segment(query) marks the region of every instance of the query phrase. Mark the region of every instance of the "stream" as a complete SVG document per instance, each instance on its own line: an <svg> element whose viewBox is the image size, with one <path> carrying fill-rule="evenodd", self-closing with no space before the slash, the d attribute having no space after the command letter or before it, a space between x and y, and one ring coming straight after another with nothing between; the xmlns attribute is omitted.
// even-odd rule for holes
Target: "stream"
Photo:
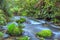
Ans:
<svg viewBox="0 0 60 40"><path fill-rule="evenodd" d="M23 35L26 35L30 37L31 39L29 40L40 40L36 37L36 33L42 30L51 30L54 34L54 36L50 39L44 39L47 40L56 40L54 39L60 40L60 29L59 28L55 28L58 26L54 27L54 25L50 25L52 24L45 22L47 21L42 20L38 20L27 18L29 17L23 17L26 18L26 22L24 23L23 23L25 27L23 28L24 32ZM14 20L19 20L20 18L20 16L16 16L11 19L11 20L16 21ZM5 27L5 29L6 29L6 28Z"/></svg>

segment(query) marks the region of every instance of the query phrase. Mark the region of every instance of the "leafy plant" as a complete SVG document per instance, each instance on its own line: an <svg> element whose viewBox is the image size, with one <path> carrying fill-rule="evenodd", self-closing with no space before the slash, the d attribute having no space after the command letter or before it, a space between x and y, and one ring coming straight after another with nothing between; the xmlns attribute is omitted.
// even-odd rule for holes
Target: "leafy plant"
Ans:
<svg viewBox="0 0 60 40"><path fill-rule="evenodd" d="M29 40L31 39L27 36L22 36L24 37L21 37L17 40Z"/></svg>
<svg viewBox="0 0 60 40"><path fill-rule="evenodd" d="M26 11L22 11L21 16L27 16L27 12Z"/></svg>
<svg viewBox="0 0 60 40"><path fill-rule="evenodd" d="M42 30L42 31L37 33L37 36L42 37L48 37L48 38L52 36L52 31L50 30Z"/></svg>
<svg viewBox="0 0 60 40"><path fill-rule="evenodd" d="M16 36L21 35L23 31L21 30L23 29L18 27L18 25L17 27L15 23L12 23L7 26L8 28L7 32L8 30L8 34L13 35L11 36Z"/></svg>
<svg viewBox="0 0 60 40"><path fill-rule="evenodd" d="M4 14L3 10L0 9L0 25L2 25L6 24L6 16Z"/></svg>

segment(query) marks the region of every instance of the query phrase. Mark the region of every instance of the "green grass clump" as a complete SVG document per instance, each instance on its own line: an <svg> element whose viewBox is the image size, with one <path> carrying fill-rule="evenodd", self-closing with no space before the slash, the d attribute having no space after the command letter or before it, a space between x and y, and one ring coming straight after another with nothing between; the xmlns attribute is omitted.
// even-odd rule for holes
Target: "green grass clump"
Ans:
<svg viewBox="0 0 60 40"><path fill-rule="evenodd" d="M42 37L51 37L52 35L52 31L50 30L43 30L39 32L38 31L37 36Z"/></svg>
<svg viewBox="0 0 60 40"><path fill-rule="evenodd" d="M8 30L8 34L13 35L11 36L16 36L21 35L23 31L21 27L20 29L15 23L12 23L7 26L8 28L7 32Z"/></svg>
<svg viewBox="0 0 60 40"><path fill-rule="evenodd" d="M22 36L24 37L21 37L17 40L29 40L31 39L27 36Z"/></svg>

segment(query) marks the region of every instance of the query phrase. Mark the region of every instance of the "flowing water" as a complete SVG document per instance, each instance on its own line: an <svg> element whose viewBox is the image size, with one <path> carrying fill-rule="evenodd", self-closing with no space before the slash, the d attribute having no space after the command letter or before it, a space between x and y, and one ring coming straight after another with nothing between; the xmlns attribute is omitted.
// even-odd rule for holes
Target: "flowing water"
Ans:
<svg viewBox="0 0 60 40"><path fill-rule="evenodd" d="M59 28L55 28L58 26L55 27L55 26L51 24L46 22L47 21L42 20L36 21L35 19L31 19L26 17L23 18L26 18L27 21L24 23L22 23L26 26L23 28L24 32L23 35L26 35L30 37L31 39L29 40L40 40L36 37L36 33L42 30L51 30L54 34L54 36L50 39L45 39L48 40L56 40L54 39L60 40L60 29ZM12 18L13 21L21 19L20 18L20 16L16 16ZM5 29L6 29L6 28L5 27Z"/></svg>

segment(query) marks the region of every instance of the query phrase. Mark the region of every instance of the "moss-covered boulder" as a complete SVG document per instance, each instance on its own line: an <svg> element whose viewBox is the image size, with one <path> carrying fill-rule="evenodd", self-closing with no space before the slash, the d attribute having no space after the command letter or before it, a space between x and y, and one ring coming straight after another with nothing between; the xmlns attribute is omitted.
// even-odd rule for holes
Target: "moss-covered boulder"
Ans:
<svg viewBox="0 0 60 40"><path fill-rule="evenodd" d="M24 37L21 37L17 40L30 40L30 37L26 36L22 36Z"/></svg>
<svg viewBox="0 0 60 40"><path fill-rule="evenodd" d="M24 18L20 18L20 20L15 21L18 23L22 23L26 22L26 19Z"/></svg>
<svg viewBox="0 0 60 40"><path fill-rule="evenodd" d="M7 28L7 33L13 36L17 36L21 35L23 31L21 27L20 29L15 23L12 23L8 25Z"/></svg>
<svg viewBox="0 0 60 40"><path fill-rule="evenodd" d="M43 30L37 33L38 38L39 37L43 37L48 38L52 37L52 35L53 35L51 30Z"/></svg>

